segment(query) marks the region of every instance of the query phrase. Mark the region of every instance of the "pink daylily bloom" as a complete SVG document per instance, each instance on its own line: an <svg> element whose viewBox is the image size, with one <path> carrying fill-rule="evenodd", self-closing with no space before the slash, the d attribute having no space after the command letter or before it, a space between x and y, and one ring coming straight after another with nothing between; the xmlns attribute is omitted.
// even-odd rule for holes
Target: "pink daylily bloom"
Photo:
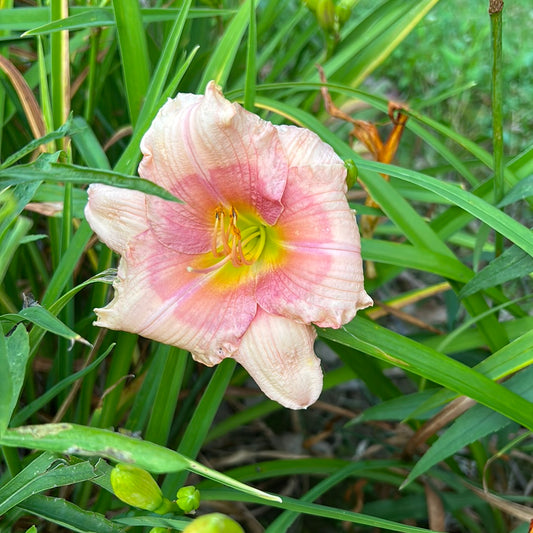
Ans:
<svg viewBox="0 0 533 533"><path fill-rule="evenodd" d="M179 204L134 191L96 184L90 185L86 218L101 240L121 255L112 303L96 311L98 326L131 332L191 351L194 359L211 367L229 356L242 364L267 396L292 409L305 408L317 400L322 388L322 373L313 346L316 335L313 325L339 328L373 302L364 290L359 235L354 215L346 202L345 167L333 150L310 131L292 126L275 126L225 99L214 82L210 82L204 95L180 94L165 104L140 143L144 157L139 167L139 175L160 185L182 200Z"/></svg>

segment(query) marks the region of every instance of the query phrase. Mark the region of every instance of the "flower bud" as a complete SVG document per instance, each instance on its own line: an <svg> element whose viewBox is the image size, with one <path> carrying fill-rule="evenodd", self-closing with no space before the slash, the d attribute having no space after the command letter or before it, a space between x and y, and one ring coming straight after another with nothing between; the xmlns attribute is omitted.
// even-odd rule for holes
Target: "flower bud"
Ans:
<svg viewBox="0 0 533 533"><path fill-rule="evenodd" d="M225 515L220 513L214 513L210 514L204 515L192 521L183 531L183 533L244 533L244 531L238 523Z"/></svg>
<svg viewBox="0 0 533 533"><path fill-rule="evenodd" d="M316 10L318 0L302 0L302 3L306 6L307 6L310 11L315 12Z"/></svg>
<svg viewBox="0 0 533 533"><path fill-rule="evenodd" d="M344 161L344 164L347 170L347 174L346 179L347 188L349 189L355 185L358 175L358 169L353 160L349 159Z"/></svg>
<svg viewBox="0 0 533 533"><path fill-rule="evenodd" d="M184 486L178 490L176 502L179 508L186 513L190 513L198 509L200 502L200 492L193 486Z"/></svg>
<svg viewBox="0 0 533 533"><path fill-rule="evenodd" d="M341 3L336 6L335 11L338 20L340 25L343 26L349 19L351 15L351 8L348 6L342 3Z"/></svg>
<svg viewBox="0 0 533 533"><path fill-rule="evenodd" d="M318 0L316 7L316 17L319 25L323 29L327 31L331 31L335 29L336 16L335 9L335 5L333 0Z"/></svg>
<svg viewBox="0 0 533 533"><path fill-rule="evenodd" d="M116 465L111 472L110 479L113 490L116 496L124 502L134 507L150 511L157 511L165 502L161 490L151 475L146 471L134 465L121 463Z"/></svg>
<svg viewBox="0 0 533 533"><path fill-rule="evenodd" d="M151 533L170 533L171 530L169 528L159 527L154 527L148 532Z"/></svg>

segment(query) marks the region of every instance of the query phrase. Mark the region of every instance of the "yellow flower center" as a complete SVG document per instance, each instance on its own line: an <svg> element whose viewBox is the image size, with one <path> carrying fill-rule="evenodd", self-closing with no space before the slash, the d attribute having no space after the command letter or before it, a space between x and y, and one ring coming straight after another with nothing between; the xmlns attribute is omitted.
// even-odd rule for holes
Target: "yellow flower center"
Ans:
<svg viewBox="0 0 533 533"><path fill-rule="evenodd" d="M188 266L188 272L206 273L221 269L224 265L232 265L234 268L253 265L261 256L267 244L268 238L273 230L254 215L239 213L232 205L229 209L219 206L215 209L211 242L211 252L203 256L201 263L208 262L208 266L199 268L195 266ZM212 263L214 257L217 261Z"/></svg>

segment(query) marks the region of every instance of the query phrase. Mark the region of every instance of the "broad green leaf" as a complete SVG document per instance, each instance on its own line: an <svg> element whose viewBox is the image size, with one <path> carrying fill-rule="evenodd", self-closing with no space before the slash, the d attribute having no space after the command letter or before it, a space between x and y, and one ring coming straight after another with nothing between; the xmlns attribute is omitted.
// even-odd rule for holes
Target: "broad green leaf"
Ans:
<svg viewBox="0 0 533 533"><path fill-rule="evenodd" d="M35 466L31 463L16 476L8 481L0 490L0 514L3 514L36 493L43 492L50 489L89 480L99 475L98 469L98 465L94 466L88 461L78 463L70 465L65 465L64 461L58 461L56 457L52 457L52 462L45 470L37 471ZM48 454L44 454L47 459L51 456Z"/></svg>
<svg viewBox="0 0 533 533"><path fill-rule="evenodd" d="M45 450L69 455L98 456L121 462L134 463L150 472L157 473L179 472L184 470L188 470L236 489L256 496L264 500L279 501L278 497L263 492L243 484L167 448L119 433L102 429L65 423L24 426L7 430L0 438L0 445Z"/></svg>
<svg viewBox="0 0 533 533"><path fill-rule="evenodd" d="M29 498L22 503L18 507L51 523L59 525L69 531L73 531L79 533L118 533L125 532L126 530L108 519L100 513L85 510L72 503L61 498L41 495L36 495Z"/></svg>
<svg viewBox="0 0 533 533"><path fill-rule="evenodd" d="M45 308L38 304L34 304L21 310L16 314L7 314L0 317L0 319L5 320L18 322L27 320L47 331L68 339L73 342L80 342L86 345L90 346L89 342L71 329L62 322L53 314Z"/></svg>
<svg viewBox="0 0 533 533"><path fill-rule="evenodd" d="M13 382L11 375L11 367L8 355L6 343L3 331L0 330L0 373L3 377L0 392L0 436L7 427L12 413L12 399L14 395L13 392L14 389Z"/></svg>
<svg viewBox="0 0 533 533"><path fill-rule="evenodd" d="M23 325L19 324L10 333L7 337L4 337L0 327L0 375L2 376L0 390L0 434L2 434L7 427L17 404L24 380L26 371L26 366L29 355L29 348L28 335Z"/></svg>
<svg viewBox="0 0 533 533"><path fill-rule="evenodd" d="M406 486L433 466L469 444L476 441L489 434L495 433L512 422L508 418L481 405L476 405L456 419L450 428L443 433L439 438L416 464L402 486ZM533 381L533 365L506 381L506 386L512 391L533 403L533 389L530 385Z"/></svg>
<svg viewBox="0 0 533 533"><path fill-rule="evenodd" d="M493 260L484 268L479 272L460 290L459 297L462 298L468 296L482 290L499 285L508 281L530 275L533 271L533 257L515 245L509 248Z"/></svg>
<svg viewBox="0 0 533 533"><path fill-rule="evenodd" d="M13 505L17 505L17 494L20 491L35 478L45 473L51 468L54 463L58 463L58 458L55 454L48 452L44 452L31 461L26 467L19 472L12 478L0 487L0 509L9 509L10 501L16 501ZM66 462L60 461L64 464ZM18 500L20 502L23 498Z"/></svg>

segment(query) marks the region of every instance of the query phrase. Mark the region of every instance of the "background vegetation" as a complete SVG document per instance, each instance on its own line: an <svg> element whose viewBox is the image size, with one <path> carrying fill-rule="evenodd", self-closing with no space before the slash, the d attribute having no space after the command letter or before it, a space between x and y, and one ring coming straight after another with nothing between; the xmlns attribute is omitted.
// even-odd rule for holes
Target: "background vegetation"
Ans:
<svg viewBox="0 0 533 533"><path fill-rule="evenodd" d="M503 12L503 60L498 62L499 18L488 14L488 2L449 0L357 0L337 2L337 21L328 15L328 3L267 0L154 3L141 6L131 0L67 5L60 0L32 5L5 0L1 4L0 169L0 433L0 531L146 531L157 526L181 531L191 518L174 513L162 516L125 505L112 494L109 477L112 465L126 456L155 475L166 497L173 499L181 485L195 483L201 492L200 513L215 509L235 517L248 532L381 531L528 532L532 504L533 394L533 320L530 300L533 244L529 227L533 181L531 12L527 0L506 2ZM139 141L163 101L179 91L200 93L211 78L223 86L226 95L276 123L291 122L314 130L344 158L356 161L360 181L348 193L359 216L379 216L379 225L362 242L362 255L376 274L365 285L377 304L340 330L320 330L317 345L326 373L321 400L305 412L290 412L263 397L242 369L227 361L213 369L197 366L185 352L126 334L92 327L93 309L108 302L115 256L94 238L83 216L87 183L98 181L144 189L133 177L140 157ZM376 123L384 140L392 128L386 112L389 98L409 105L406 128L393 166L372 159L349 135L353 125L330 117L324 110L316 64L323 65L333 102L355 118ZM239 482L281 496L281 503L268 500ZM74 425L57 433L57 422ZM368 193L378 206L364 202Z"/></svg>

